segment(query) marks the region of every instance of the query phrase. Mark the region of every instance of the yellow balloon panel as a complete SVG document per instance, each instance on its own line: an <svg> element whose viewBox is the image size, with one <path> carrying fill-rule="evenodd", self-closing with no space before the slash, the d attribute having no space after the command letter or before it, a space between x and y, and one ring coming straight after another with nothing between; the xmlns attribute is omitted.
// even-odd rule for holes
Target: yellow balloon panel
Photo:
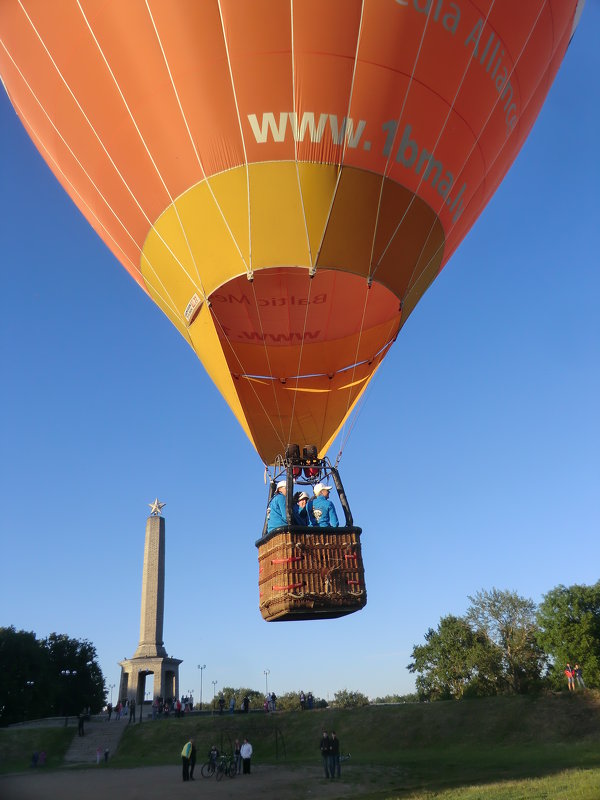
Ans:
<svg viewBox="0 0 600 800"><path fill-rule="evenodd" d="M96 231L192 345L263 458L269 460L291 440L326 447L376 368L378 361L422 295L473 224L516 157L540 109L569 43L580 0L541 0L534 5L512 0L485 4L421 0L304 0L290 4L277 0L172 0L168 3L24 0L1 0L0 5L0 74L16 110L47 163ZM220 298L247 293L254 304L226 307ZM344 386L341 375L360 375ZM299 376L296 390L290 390L289 378Z"/></svg>

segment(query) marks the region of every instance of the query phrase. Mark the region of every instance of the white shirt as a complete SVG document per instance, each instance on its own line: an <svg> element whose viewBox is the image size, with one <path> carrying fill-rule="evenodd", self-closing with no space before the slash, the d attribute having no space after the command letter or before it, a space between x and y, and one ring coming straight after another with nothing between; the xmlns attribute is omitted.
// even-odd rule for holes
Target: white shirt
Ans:
<svg viewBox="0 0 600 800"><path fill-rule="evenodd" d="M240 751L240 754L243 759L250 759L252 754L252 746L248 741L242 744Z"/></svg>

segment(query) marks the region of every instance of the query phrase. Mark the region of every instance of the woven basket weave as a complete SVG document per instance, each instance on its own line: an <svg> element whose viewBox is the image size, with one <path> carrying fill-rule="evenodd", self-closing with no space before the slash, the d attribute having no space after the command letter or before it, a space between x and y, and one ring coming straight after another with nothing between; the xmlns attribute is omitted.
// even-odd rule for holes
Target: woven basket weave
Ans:
<svg viewBox="0 0 600 800"><path fill-rule="evenodd" d="M366 605L366 592L360 542L361 528L310 528L293 526L271 533L256 543L259 551L259 603L262 616L268 621L277 621L340 617L358 611Z"/></svg>

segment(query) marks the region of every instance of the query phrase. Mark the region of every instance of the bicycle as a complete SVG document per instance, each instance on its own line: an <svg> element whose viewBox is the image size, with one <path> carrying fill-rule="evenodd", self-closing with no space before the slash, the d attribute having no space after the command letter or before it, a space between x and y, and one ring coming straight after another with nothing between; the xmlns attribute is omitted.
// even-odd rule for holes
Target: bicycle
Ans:
<svg viewBox="0 0 600 800"><path fill-rule="evenodd" d="M232 755L228 754L224 754L219 759L216 768L216 780L220 781L224 775L228 775L229 778L234 778L236 774L236 770L235 761Z"/></svg>
<svg viewBox="0 0 600 800"><path fill-rule="evenodd" d="M207 778L212 777L216 770L216 766L215 762L211 760L211 761L206 762L202 765L201 769L201 773L202 777Z"/></svg>

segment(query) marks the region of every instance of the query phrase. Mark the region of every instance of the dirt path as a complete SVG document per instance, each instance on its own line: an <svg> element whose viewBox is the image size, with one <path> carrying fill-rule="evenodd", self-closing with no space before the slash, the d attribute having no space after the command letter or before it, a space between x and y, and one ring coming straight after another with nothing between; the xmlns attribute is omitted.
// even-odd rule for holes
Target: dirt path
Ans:
<svg viewBox="0 0 600 800"><path fill-rule="evenodd" d="M225 778L218 783L214 778L204 779L199 775L194 782L184 783L181 777L181 768L176 766L117 770L101 767L96 768L69 770L45 773L40 770L17 775L0 776L0 797L4 800L38 800L42 798L68 800L158 800L201 797L204 800L263 800L275 797L279 800L310 800L317 797L324 800L336 800L340 798L358 798L369 791L368 780L360 780L361 771L350 766L340 780L325 781L319 768L313 767L291 769L277 766L258 766L250 776L239 776L233 779Z"/></svg>

